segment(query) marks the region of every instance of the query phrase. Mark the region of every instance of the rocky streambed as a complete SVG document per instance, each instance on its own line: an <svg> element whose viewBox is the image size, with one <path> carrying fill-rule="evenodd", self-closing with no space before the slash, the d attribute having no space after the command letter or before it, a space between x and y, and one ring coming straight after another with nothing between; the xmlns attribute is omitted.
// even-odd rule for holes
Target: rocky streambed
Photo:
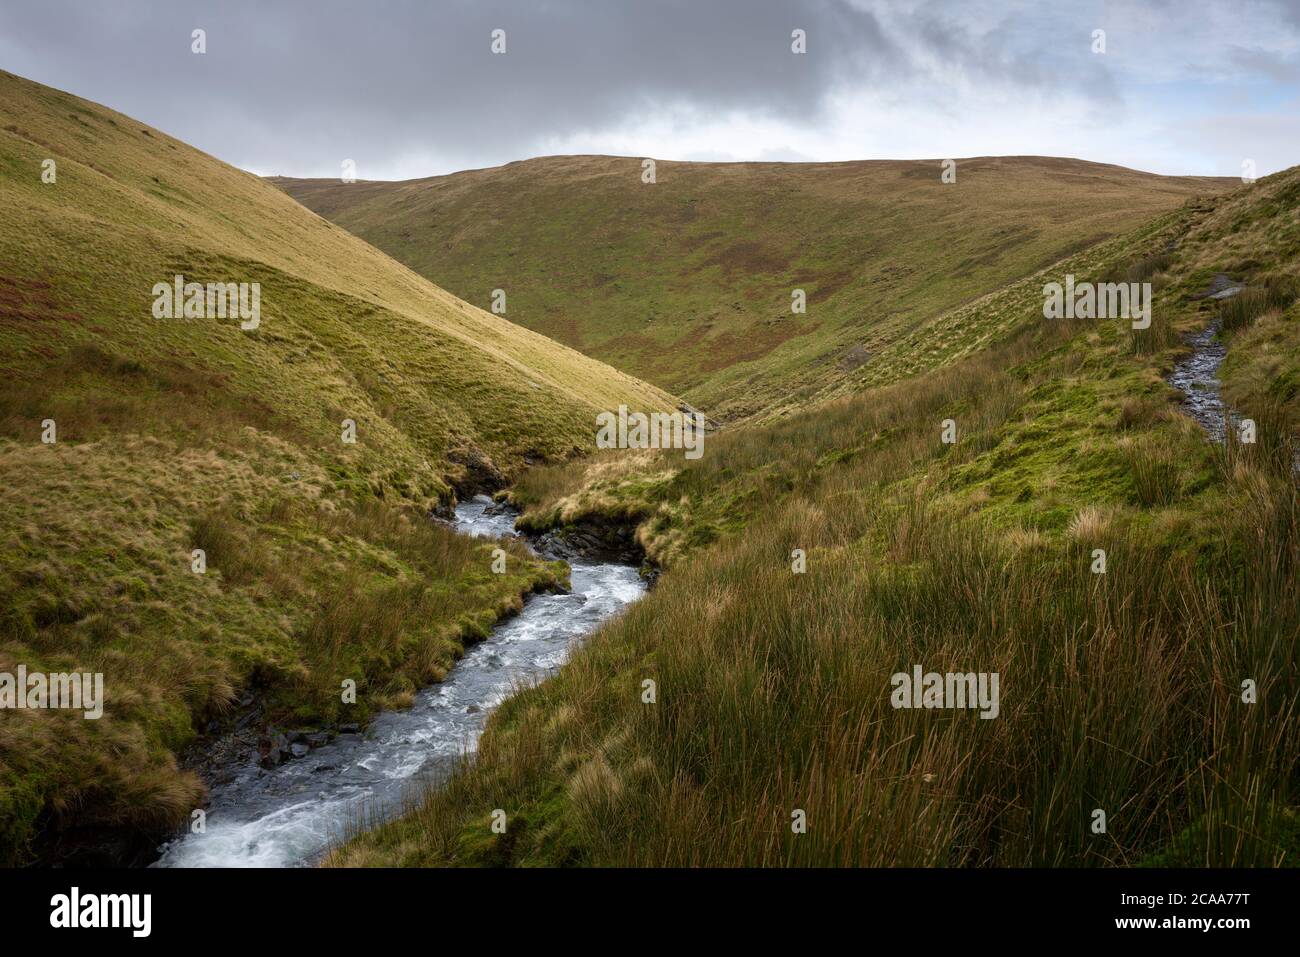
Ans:
<svg viewBox="0 0 1300 957"><path fill-rule="evenodd" d="M1224 408L1218 371L1226 355L1226 347L1218 337L1221 327L1220 321L1216 318L1203 330L1187 337L1186 342L1192 349L1191 354L1176 364L1168 379L1169 383L1184 394L1182 410L1203 427L1212 441L1222 444L1225 438L1226 424L1232 414ZM1239 295L1244 287L1223 273L1214 277L1208 289L1194 298L1220 301Z"/></svg>

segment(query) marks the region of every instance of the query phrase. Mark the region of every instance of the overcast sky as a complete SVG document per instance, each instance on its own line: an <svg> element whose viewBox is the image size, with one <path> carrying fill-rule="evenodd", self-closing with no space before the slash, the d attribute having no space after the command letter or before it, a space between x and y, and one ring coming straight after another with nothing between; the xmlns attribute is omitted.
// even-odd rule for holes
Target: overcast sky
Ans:
<svg viewBox="0 0 1300 957"><path fill-rule="evenodd" d="M0 0L0 67L118 109L238 166L263 174L337 177L344 159L353 159L360 179L411 178L556 153L604 153L686 160L825 160L1027 154L1066 155L1164 173L1241 175L1243 160L1253 160L1260 175L1300 163L1300 0L570 0L427 0L204 2L193 0ZM194 29L206 31L206 54L191 52ZM806 54L791 52L794 29L806 31ZM491 52L494 29L505 30L506 53ZM1093 52L1095 30L1105 30L1105 53Z"/></svg>

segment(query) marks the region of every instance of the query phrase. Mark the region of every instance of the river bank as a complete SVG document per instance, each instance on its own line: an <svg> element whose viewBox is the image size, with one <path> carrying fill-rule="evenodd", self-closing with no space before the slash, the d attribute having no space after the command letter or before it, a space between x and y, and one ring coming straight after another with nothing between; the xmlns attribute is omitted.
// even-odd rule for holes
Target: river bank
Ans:
<svg viewBox="0 0 1300 957"><path fill-rule="evenodd" d="M490 712L519 686L543 679L565 662L574 643L642 595L647 587L634 566L589 560L571 559L571 592L530 596L519 614L499 624L486 639L471 646L444 681L420 691L409 710L381 712L366 730L340 734L313 747L310 742L293 741L299 748L291 761L267 768L256 752L236 758L213 779L202 831L193 830L164 845L155 866L291 866L312 864L334 843L358 827L398 814L422 789L434 784L473 749ZM514 511L479 497L456 507L455 527L474 537L513 537Z"/></svg>

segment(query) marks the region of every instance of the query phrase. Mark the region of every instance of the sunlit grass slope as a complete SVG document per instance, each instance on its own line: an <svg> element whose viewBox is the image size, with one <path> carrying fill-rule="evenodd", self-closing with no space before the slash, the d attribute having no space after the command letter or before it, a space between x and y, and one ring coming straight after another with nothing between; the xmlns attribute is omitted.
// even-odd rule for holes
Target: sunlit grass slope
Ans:
<svg viewBox="0 0 1300 957"><path fill-rule="evenodd" d="M461 490L507 480L527 462L561 458L591 446L596 412L623 404L652 410L676 405L670 396L556 343L468 305L297 204L272 186L110 109L0 72L0 534L0 671L103 671L108 713L98 722L53 711L0 712L0 860L82 853L88 847L112 860L127 833L144 845L186 818L201 796L196 778L179 772L173 754L247 691L257 691L274 723L355 722L445 671L466 636L476 636L529 589L551 585L559 572L516 551L504 576L490 573L490 546L466 542L428 521L427 512ZM153 315L153 286L180 273L189 281L261 283L261 326L246 332L235 319L158 319ZM341 704L341 681L359 685L357 705ZM192 550L206 551L207 572L192 572ZM347 418L355 423L356 443L342 441Z"/></svg>
<svg viewBox="0 0 1300 957"><path fill-rule="evenodd" d="M361 835L334 854L334 864L841 865L1296 865L1300 848L1300 496L1292 463L1300 446L1300 167L1179 210L933 322L934 342L984 337L978 353L936 348L912 376L760 426L743 426L713 437L697 463L670 452L626 454L530 472L512 493L535 529L594 519L635 523L648 550L670 565L649 597L597 634L554 680L516 696L492 717L476 759L405 818ZM1238 412L1257 421L1258 442L1211 445L1164 378L1187 350L1180 335L1231 316L1224 388ZM1135 332L1125 320L1044 320L1042 284L1067 274L1151 281L1156 296L1151 329ZM967 710L894 709L891 675L925 670L1000 674L1000 714L988 721ZM1201 296L1219 272L1262 293L1241 306L1222 306ZM945 419L956 423L956 444L940 441ZM495 808L507 813L506 833L491 830Z"/></svg>
<svg viewBox="0 0 1300 957"><path fill-rule="evenodd" d="M937 317L1088 245L1126 231L1194 195L1223 191L1233 180L1164 177L1078 160L1038 157L958 159L955 184L942 183L940 160L786 164L657 163L655 184L643 184L641 159L600 156L558 156L407 182L273 179L290 195L472 303L487 306L494 288L507 292L507 317L668 389L723 419L784 410L907 364L912 343ZM807 312L792 312L792 289L806 292Z"/></svg>

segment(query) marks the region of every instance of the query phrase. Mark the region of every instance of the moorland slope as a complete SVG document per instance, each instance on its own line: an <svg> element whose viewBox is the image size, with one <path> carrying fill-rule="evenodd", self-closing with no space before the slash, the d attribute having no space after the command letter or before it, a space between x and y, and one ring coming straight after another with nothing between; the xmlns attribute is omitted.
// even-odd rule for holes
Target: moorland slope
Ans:
<svg viewBox="0 0 1300 957"><path fill-rule="evenodd" d="M922 372L772 422L724 430L696 462L670 452L615 453L527 473L510 493L536 531L601 520L635 525L648 552L669 566L651 595L591 639L554 680L516 695L492 717L474 760L409 816L359 836L332 856L339 865L495 865L1290 866L1300 857L1300 590L1300 456L1300 167L1177 210L933 320L938 339L984 343L971 354L914 347ZM1185 337L1215 323L1227 354L1220 377L1232 415L1226 445L1211 442L1167 379L1195 347ZM1149 329L1125 319L1045 319L1043 286L1065 278L1150 282L1154 297ZM965 708L896 707L894 678L922 671L1001 677L996 716ZM510 820L506 835L491 830L496 808Z"/></svg>
<svg viewBox="0 0 1300 957"><path fill-rule="evenodd" d="M118 112L0 71L0 510L0 672L102 672L106 714L96 721L63 710L6 710L0 714L0 860L65 859L120 863L150 852L158 837L187 818L203 792L196 777L180 770L175 757L201 731L228 725L310 727L354 723L444 673L462 646L534 588L552 586L564 572L516 551L505 575L491 574L488 546L469 542L427 520L460 492L500 486L529 462L557 460L591 446L596 412L619 406L671 410L677 400L621 372L459 300L265 183ZM245 283L261 291L255 328L236 318L159 317L156 287L179 276L196 283ZM356 704L340 700L345 679L358 685Z"/></svg>
<svg viewBox="0 0 1300 957"><path fill-rule="evenodd" d="M640 159L603 156L555 156L406 182L272 179L300 202L470 302L488 306L493 289L505 291L507 318L668 389L723 420L795 410L806 403L912 373L913 341L947 313L1094 243L1126 231L1196 195L1219 193L1238 181L1198 177L1167 177L1073 159L1042 157L983 157L956 160L956 182L943 183L941 161L872 161L829 163L656 163L654 184L643 183ZM804 290L807 311L793 312L794 289Z"/></svg>

